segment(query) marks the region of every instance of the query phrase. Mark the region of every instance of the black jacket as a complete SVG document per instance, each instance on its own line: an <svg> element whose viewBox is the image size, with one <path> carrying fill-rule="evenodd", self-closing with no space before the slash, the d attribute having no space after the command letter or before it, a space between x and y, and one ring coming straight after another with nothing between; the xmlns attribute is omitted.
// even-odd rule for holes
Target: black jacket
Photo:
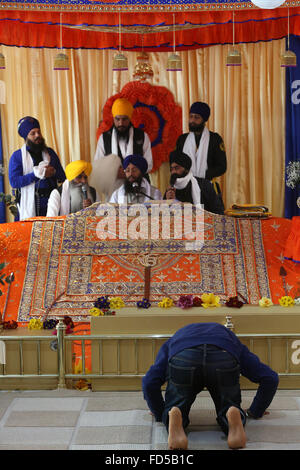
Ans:
<svg viewBox="0 0 300 470"><path fill-rule="evenodd" d="M225 148L224 143L220 135L214 132L210 132L210 138L208 147L207 162L207 169L205 177L206 179L211 180L215 177L220 176L226 172L227 166L227 161ZM176 145L176 149L182 152L186 138L190 134L186 133L179 136Z"/></svg>
<svg viewBox="0 0 300 470"><path fill-rule="evenodd" d="M133 153L137 155L143 155L144 133L143 129L137 128L133 128ZM111 146L111 141L113 129L113 127L111 127L112 128L103 133L103 138L105 153L105 155L110 155L112 151ZM118 155L120 158L123 162L123 158L119 147L118 149Z"/></svg>
<svg viewBox="0 0 300 470"><path fill-rule="evenodd" d="M206 211L218 214L224 214L224 205L221 196L217 194L212 184L209 180L202 178L195 177L199 185L201 192L201 203ZM192 193L191 187L192 183L190 181L185 188L181 189L176 189L176 199L181 202L185 202L193 204ZM165 193L164 199L166 199L166 195Z"/></svg>

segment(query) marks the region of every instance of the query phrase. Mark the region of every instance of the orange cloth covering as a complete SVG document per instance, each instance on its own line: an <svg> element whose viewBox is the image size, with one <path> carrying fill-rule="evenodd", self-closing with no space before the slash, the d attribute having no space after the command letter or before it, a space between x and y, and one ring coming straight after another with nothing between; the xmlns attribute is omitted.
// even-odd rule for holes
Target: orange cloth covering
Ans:
<svg viewBox="0 0 300 470"><path fill-rule="evenodd" d="M114 49L119 40L119 17L117 12L105 11L97 12L63 11L63 22L58 11L30 11L30 8L5 10L2 2L2 11L0 11L0 43L8 46L61 48L60 39L60 23L63 27L63 43L65 48L106 49ZM214 3L211 10L191 11L176 11L176 24L182 27L175 31L176 41L176 50L194 49L200 47L218 44L232 44L232 9L219 10ZM155 7L155 12L122 11L122 50L142 50L139 31L134 33L136 25L163 26L157 32L154 26L152 34L143 34L143 46L146 51L170 51L173 45L172 15L170 11L164 12ZM263 41L278 39L287 35L287 8L265 9L257 8L251 9L235 8L235 43ZM299 7L292 7L289 13L289 22L290 34L300 35ZM68 8L84 8L83 4L68 1ZM108 6L114 6L112 1L108 0ZM200 25L199 29L194 30L193 25ZM127 27L132 28L127 34ZM86 30L90 25L91 31ZM165 4L166 9L170 6Z"/></svg>
<svg viewBox="0 0 300 470"><path fill-rule="evenodd" d="M5 321L15 321L25 326L31 317L61 318L65 315L70 315L75 322L89 322L89 310L97 298L103 295L117 295L123 297L125 304L135 305L136 301L143 299L144 275L144 267L137 267L137 249L133 253L134 244L126 241L116 250L115 245L104 244L94 249L95 235L95 222L92 212L87 212L88 216L74 216L49 219L37 219L0 225L0 245L1 261L6 263L5 274L14 273L15 279L11 286L5 314ZM214 245L213 237L217 234L216 226L224 222L224 217L206 213L206 244L208 252L211 240L213 252L205 254L160 253L160 267L152 270L151 285L151 301L153 305L171 292L176 299L181 293L199 295L202 284L194 282L195 276L203 277L202 282L208 292L207 286L222 282L225 286L223 292L214 291L224 301L238 292L247 297L250 304L257 304L260 297L270 295L274 304L278 304L278 299L284 295L290 295L294 298L300 296L300 264L286 259L286 243L291 234L292 221L286 219L273 217L267 220L243 221L225 217L226 227L233 227L231 235L242 233L244 241L237 248L231 247L232 239L228 238L228 253L220 255L215 254L216 247L224 251L224 240L218 240L219 246ZM8 285L2 286L3 294L0 298L0 310L3 314ZM262 245L262 251L256 254L253 248ZM169 249L167 242L162 251ZM138 290L133 294L130 286ZM239 283L242 275L244 284ZM283 266L285 275L281 275ZM75 235L74 241L69 238Z"/></svg>
<svg viewBox="0 0 300 470"><path fill-rule="evenodd" d="M31 314L35 317L45 315L47 310L43 308L39 310L39 290L42 275L46 281L51 258L47 243L52 236L56 226L67 229L68 223L66 217L59 217L55 219L35 219L7 224L0 224L0 262L7 263L4 271L6 275L14 273L15 279L11 286L5 316L5 321L18 321L18 325L26 327ZM284 258L287 256L295 258L295 253L300 253L300 218L286 219L274 217L266 220L247 221L245 226L251 229L253 225L260 227L263 247L263 252L257 260L257 265L247 270L248 283L256 285L258 281L259 264L262 263L267 268L267 276L270 295L274 304L278 304L278 299L284 295L290 295L294 298L300 296L300 264ZM133 275L138 276L138 272L128 270L125 256L98 255L93 257L92 268L89 281L93 283L106 276L109 280L121 283L124 276ZM89 335L90 329L88 309L84 306L85 315L80 316L81 308L78 315L78 307L75 294L71 299L76 308L72 308L72 303L63 309L49 310L49 319L52 315L57 318L69 315L73 317L74 323L74 334L84 334ZM174 266L174 270L167 269L153 274L154 287L160 275L169 277L170 282L177 283L178 278L184 280L183 272L186 268L186 258L191 255L180 256ZM81 341L76 342L73 346L74 360L73 372L81 373ZM29 315L22 315L22 297L28 283L32 283L33 289L30 293ZM86 372L91 371L91 349L90 342L86 342L85 352L86 358ZM62 272L70 256L61 254L62 242L62 237L59 237L60 243L58 247ZM189 265L191 277L199 274L199 260L194 258L193 263ZM0 298L0 313L3 311L9 286L1 286L3 294ZM34 252L38 252L41 263L38 269L30 252L34 246ZM35 234L37 222L39 225L40 239L42 243L36 244ZM232 276L232 286L228 287L233 297L236 289L236 279ZM58 283L64 279L60 275L60 266L54 266ZM89 238L93 238L91 227L85 231L87 245ZM206 223L215 222L213 214L207 214ZM247 246L243 245L243 256L248 257L249 253ZM90 307L92 307L96 295L90 295ZM213 238L213 232L208 230L207 236L208 240ZM74 255L80 270L80 256ZM231 254L227 256L227 263L236 255ZM127 255L133 258L136 264L136 255ZM249 244L253 244L253 238L249 237ZM295 241L298 237L298 252ZM281 273L284 266L284 277ZM78 244L78 252L82 249ZM237 227L240 221L235 221ZM25 297L24 303L29 302ZM82 270L86 269L82 263ZM53 262L57 261L54 255ZM151 316L151 307L148 311Z"/></svg>
<svg viewBox="0 0 300 470"><path fill-rule="evenodd" d="M290 234L289 235L286 242L284 254L285 258L290 259L297 263L300 263L300 217L295 216L292 219Z"/></svg>

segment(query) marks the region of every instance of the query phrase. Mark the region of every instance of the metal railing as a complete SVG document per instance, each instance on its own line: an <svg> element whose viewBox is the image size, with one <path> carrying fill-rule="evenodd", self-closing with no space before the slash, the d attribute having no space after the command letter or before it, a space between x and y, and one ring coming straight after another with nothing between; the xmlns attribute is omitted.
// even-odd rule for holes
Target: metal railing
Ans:
<svg viewBox="0 0 300 470"><path fill-rule="evenodd" d="M41 370L41 341L49 341L49 337L41 336L0 336L0 341L9 342L18 342L19 362L19 374L10 374L6 373L6 364L0 364L0 371L2 367L2 374L0 374L0 378L23 378L21 377L32 378L40 377L49 378L58 377L59 373L49 374L43 374ZM24 354L23 349L24 341L35 342L37 347L36 355L37 361L37 370L36 374L24 374Z"/></svg>
<svg viewBox="0 0 300 470"><path fill-rule="evenodd" d="M143 377L144 373L139 373L138 362L139 357L138 344L138 340L148 340L152 342L152 362L154 362L156 353L155 350L157 340L166 340L172 336L171 334L129 334L123 335L119 334L103 335L65 335L65 326L62 320L58 322L57 329L57 337L52 341L57 341L57 372L52 374L42 372L41 361L41 342L50 340L49 336L0 336L0 341L13 341L18 342L19 358L19 374L7 374L5 368L5 364L2 365L2 375L0 372L0 379L5 378L19 379L26 378L56 378L58 388L66 388L66 379L116 378L136 378ZM272 357L272 339L286 339L285 350L285 372L280 372L278 376L300 376L300 372L290 372L289 342L294 339L300 339L300 333L285 334L236 334L239 339L245 339L249 340L249 349L253 350L254 341L258 339L267 339L267 364L271 365ZM108 340L116 340L116 347L117 365L115 373L105 373L103 365L103 342ZM131 373L124 373L121 369L121 362L120 345L123 340L132 340L134 353L135 371ZM81 372L67 372L66 369L72 368L72 364L66 365L66 350L69 343L80 342L81 348L82 368ZM28 374L24 373L24 356L23 345L24 341L31 341L36 343L36 354L37 372ZM98 356L99 366L97 372L91 373L86 373L86 342L88 341L92 347L92 343L100 348Z"/></svg>

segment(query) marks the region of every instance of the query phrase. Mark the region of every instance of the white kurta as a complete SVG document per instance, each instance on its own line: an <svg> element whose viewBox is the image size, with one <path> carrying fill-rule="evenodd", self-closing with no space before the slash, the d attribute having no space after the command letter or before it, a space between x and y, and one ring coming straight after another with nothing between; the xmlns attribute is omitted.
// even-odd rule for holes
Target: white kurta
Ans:
<svg viewBox="0 0 300 470"><path fill-rule="evenodd" d="M151 147L151 142L149 137L147 133L144 133L143 153L143 157L147 160L148 166L148 174L152 170L153 164L152 152ZM132 138L133 130L131 126L130 131L129 139L128 144L125 140L121 139L118 140L119 145L123 159L127 156L133 154L133 136ZM101 134L98 140L95 155L93 160L97 160L105 157L105 151L104 147L103 134ZM116 133L114 128L112 138L112 154L118 154L118 150L117 143L116 139L117 139Z"/></svg>
<svg viewBox="0 0 300 470"><path fill-rule="evenodd" d="M62 190L61 194L56 188L51 193L48 202L47 212L46 217L54 217L59 216L66 215L70 214L71 207L70 200L70 196L69 181L65 180L62 186ZM87 194L89 199L93 200L92 196L88 187Z"/></svg>
<svg viewBox="0 0 300 470"><path fill-rule="evenodd" d="M132 195L126 195L125 190L125 186L123 185L114 192L111 197L109 202L122 204L127 203L142 203L151 202L151 200L158 200L162 200L162 196L159 190L153 186L152 187L144 177L141 186L141 191L146 194L152 197L152 199L146 196L137 194L132 197Z"/></svg>

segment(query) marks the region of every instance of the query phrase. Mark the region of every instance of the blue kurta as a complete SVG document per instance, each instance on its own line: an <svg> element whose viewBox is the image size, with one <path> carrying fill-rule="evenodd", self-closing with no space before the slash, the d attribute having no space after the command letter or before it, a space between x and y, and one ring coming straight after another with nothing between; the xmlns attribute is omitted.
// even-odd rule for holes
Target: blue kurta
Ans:
<svg viewBox="0 0 300 470"><path fill-rule="evenodd" d="M50 158L50 162L49 165L55 168L56 172L54 176L50 178L38 179L33 172L23 175L23 170L22 157L21 148L13 153L9 161L9 181L12 188L19 189L35 182L35 187L41 190L49 191L49 196L40 196L39 201L40 206L39 215L45 216L47 211L47 204L51 190L57 188L57 182L63 182L66 178L65 173L61 165L59 158L53 149L47 148Z"/></svg>

